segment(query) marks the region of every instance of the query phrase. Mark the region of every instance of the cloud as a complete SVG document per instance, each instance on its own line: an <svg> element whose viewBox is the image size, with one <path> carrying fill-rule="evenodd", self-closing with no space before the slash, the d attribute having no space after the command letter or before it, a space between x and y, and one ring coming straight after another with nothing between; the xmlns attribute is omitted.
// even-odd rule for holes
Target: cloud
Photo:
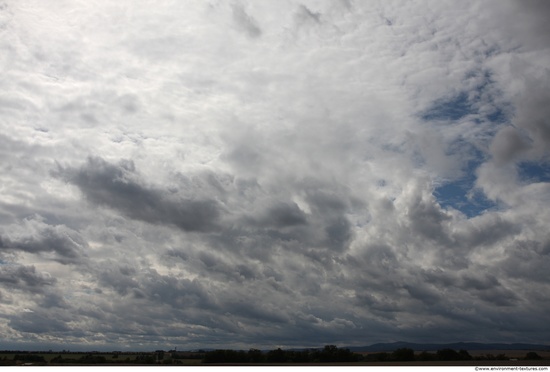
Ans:
<svg viewBox="0 0 550 372"><path fill-rule="evenodd" d="M100 158L88 158L86 164L79 169L67 168L61 168L58 172L59 176L78 187L91 203L112 208L131 218L151 223L169 223L187 231L202 231L212 229L220 213L219 208L214 200L199 200L171 198L169 192L156 189L140 184L140 180L136 177L135 168L132 162L122 162L117 165L110 164Z"/></svg>
<svg viewBox="0 0 550 372"><path fill-rule="evenodd" d="M249 37L253 38L261 36L262 32L256 21L247 13L241 4L236 3L232 5L232 11L233 19L238 28L245 32Z"/></svg>
<svg viewBox="0 0 550 372"><path fill-rule="evenodd" d="M294 203L290 205L284 204L276 205L269 209L267 213L266 222L275 224L275 226L281 227L288 226L306 224L306 217L303 211L301 211L297 205Z"/></svg>
<svg viewBox="0 0 550 372"><path fill-rule="evenodd" d="M544 36L547 35L550 30L546 21L545 20L550 13L550 8L546 2L534 0L528 0L526 1L515 1L515 6L522 11L526 11L526 16L528 16L530 21L527 27L530 29L528 34L531 38L530 42L535 46L548 46L548 38Z"/></svg>
<svg viewBox="0 0 550 372"><path fill-rule="evenodd" d="M530 148L529 144L520 134L516 129L509 127L510 128L505 128L498 132L491 145L491 151L493 154L496 162L501 163L505 163L517 158L518 155Z"/></svg>
<svg viewBox="0 0 550 372"><path fill-rule="evenodd" d="M79 233L63 225L52 226L45 223L38 218L24 220L23 226L16 225L4 230L0 238L0 246L3 250L16 251L21 251L39 255L46 255L53 252L53 260L65 264L79 263L86 258L88 245Z"/></svg>
<svg viewBox="0 0 550 372"><path fill-rule="evenodd" d="M442 342L465 340L544 342L548 333L547 269L549 205L548 144L546 6L539 2L495 1L461 3L316 1L248 2L189 1L184 5L165 0L138 7L128 1L48 4L22 0L3 7L1 49L7 68L0 71L3 89L0 93L0 287L4 344L44 348L76 346L85 349L158 349L161 344L184 348L315 347L321 344L357 345L396 340Z"/></svg>
<svg viewBox="0 0 550 372"><path fill-rule="evenodd" d="M13 290L20 290L34 292L42 292L46 286L51 286L56 283L56 279L48 275L37 272L35 266L23 266L19 265L10 266L2 265L0 272L0 283Z"/></svg>
<svg viewBox="0 0 550 372"><path fill-rule="evenodd" d="M548 146L550 142L550 122L548 118L549 111L548 107L545 103L550 97L550 91L547 87L546 82L550 81L550 75L546 75L537 81L526 81L526 92L521 96L521 100L518 103L518 112L516 121L520 127L527 130L532 140L535 154L539 156L548 156Z"/></svg>

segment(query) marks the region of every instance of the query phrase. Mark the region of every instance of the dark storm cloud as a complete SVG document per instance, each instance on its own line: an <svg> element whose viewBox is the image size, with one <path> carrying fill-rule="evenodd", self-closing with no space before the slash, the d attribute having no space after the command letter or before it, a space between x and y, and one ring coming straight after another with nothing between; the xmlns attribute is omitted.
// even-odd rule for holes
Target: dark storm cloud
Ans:
<svg viewBox="0 0 550 372"><path fill-rule="evenodd" d="M518 279L527 279L534 282L546 285L550 282L550 277L547 273L547 269L550 264L550 239L544 243L530 240L518 240L511 245L507 251L507 255L501 260L501 269L505 274Z"/></svg>
<svg viewBox="0 0 550 372"><path fill-rule="evenodd" d="M137 289L140 285L135 279L135 269L123 266L119 267L115 265L109 265L105 262L102 266L108 266L98 274L99 283L102 287L106 286L115 289L117 293L123 296L128 294L131 290Z"/></svg>
<svg viewBox="0 0 550 372"><path fill-rule="evenodd" d="M491 290L481 291L477 294L478 298L479 298L491 304L502 307L507 307L512 306L517 304L518 300L518 296L513 292L507 289L503 288L497 288Z"/></svg>
<svg viewBox="0 0 550 372"><path fill-rule="evenodd" d="M428 306L430 306L440 301L441 297L440 293L429 286L422 283L413 283L409 284L405 284L403 286L411 297L419 301Z"/></svg>
<svg viewBox="0 0 550 372"><path fill-rule="evenodd" d="M272 248L278 246L286 251L304 253L311 259L328 264L333 255L337 255L346 250L353 239L353 227L347 215L353 210L348 196L338 189L338 185L332 185L322 180L307 180L297 183L290 181L282 187L283 183L275 184L277 192L267 192L270 186L260 187L256 181L246 181L245 185L242 180L237 179L232 186L240 197L234 207L228 206L232 212L232 220L215 235L209 236L209 245L217 250L244 254L249 257L260 258L265 262L269 261L277 251ZM219 269L223 266L213 264L213 258L205 259L213 255L202 253L202 263ZM303 194L303 201L289 200L289 193Z"/></svg>
<svg viewBox="0 0 550 372"><path fill-rule="evenodd" d="M11 317L9 324L16 330L23 332L35 333L36 334L45 333L58 334L71 332L71 336L74 331L68 324L69 321L74 320L64 311L59 312L57 308L57 311L51 312L40 310L42 311L30 311Z"/></svg>
<svg viewBox="0 0 550 372"><path fill-rule="evenodd" d="M167 256L169 257L169 261L171 261L175 258L181 259L181 260L185 261L189 259L189 256L185 251L181 250L174 249L170 249L169 251L168 249Z"/></svg>
<svg viewBox="0 0 550 372"><path fill-rule="evenodd" d="M35 254L49 253L52 252L56 255L52 258L58 262L64 264L80 264L87 255L88 244L79 233L63 225L52 226L46 224L39 220L32 219L26 220L23 226L16 229L6 229L4 233L0 236L0 249L12 251L22 251Z"/></svg>
<svg viewBox="0 0 550 372"><path fill-rule="evenodd" d="M443 288L450 287L456 284L456 276L451 273L442 270L438 268L436 269L423 270L421 273L422 278L426 281Z"/></svg>
<svg viewBox="0 0 550 372"><path fill-rule="evenodd" d="M333 215L344 211L348 208L347 193L336 189L333 185L325 185L318 180L307 180L304 184L299 187L303 187L306 193L306 200L320 213Z"/></svg>
<svg viewBox="0 0 550 372"><path fill-rule="evenodd" d="M473 276L470 274L468 275L463 275L461 286L462 288L467 290L470 289L483 290L492 289L501 285L495 277L491 275L479 276Z"/></svg>
<svg viewBox="0 0 550 372"><path fill-rule="evenodd" d="M138 272L135 269L110 263L107 268L100 273L100 283L104 286L110 287L115 289L117 293L124 296L129 295L134 298L139 299L145 299L148 301L155 301L159 304L171 306L175 309L201 309L205 310L217 308L216 302L208 292L207 288L198 281L180 278L170 275L163 275L158 273L154 270L149 269Z"/></svg>
<svg viewBox="0 0 550 372"><path fill-rule="evenodd" d="M271 308L260 302L252 303L241 300L227 302L223 307L224 310L230 313L246 319L251 319L255 321L263 321L273 323L287 324L290 320L288 316L277 307L272 305Z"/></svg>
<svg viewBox="0 0 550 372"><path fill-rule="evenodd" d="M10 288L10 290L21 290L36 293L42 293L46 287L51 287L56 283L56 279L48 275L39 273L34 266L10 265L0 265L0 283L3 287Z"/></svg>
<svg viewBox="0 0 550 372"><path fill-rule="evenodd" d="M517 295L511 290L503 286L497 278L490 274L484 275L479 275L468 273L470 274L463 274L461 279L457 284L460 288L466 291L480 299L497 306L511 306L517 303L519 299Z"/></svg>
<svg viewBox="0 0 550 372"><path fill-rule="evenodd" d="M56 308L60 308L64 309L69 307L70 306L61 294L51 291L47 293L46 292L42 299L39 303L39 307L43 309Z"/></svg>
<svg viewBox="0 0 550 372"><path fill-rule="evenodd" d="M394 319L396 317L393 313L401 311L401 307L400 307L398 302L392 299L387 296L383 296L377 297L372 294L367 291L369 290L365 290L361 291L358 291L355 298L360 306L365 306L375 314L375 315L390 319Z"/></svg>
<svg viewBox="0 0 550 372"><path fill-rule="evenodd" d="M266 211L255 222L263 226L280 228L304 225L307 223L307 215L294 203L288 203L278 202L273 205L268 207Z"/></svg>
<svg viewBox="0 0 550 372"><path fill-rule="evenodd" d="M339 217L328 222L328 223L324 230L326 234L328 243L331 248L338 250L342 250L346 248L348 244L351 240L353 235L352 227L348 219L343 216Z"/></svg>
<svg viewBox="0 0 550 372"><path fill-rule="evenodd" d="M217 285L213 287L204 281L190 280L175 277L171 275L161 275L152 270L139 275L140 296L131 295L125 297L125 301L112 304L117 308L131 308L133 303L137 304L154 300L157 306L145 308L140 312L130 312L124 321L126 327L108 325L114 333L126 332L136 334L134 327L139 327L139 333L167 337L173 336L184 337L187 323L192 325L193 329L204 328L203 337L207 337L210 332L206 327L212 330L212 338L203 340L207 344L215 340L225 339L224 333L217 334L221 331L233 333L233 342L249 338L255 331L249 330L247 326L276 323L283 323L288 320L282 311L270 301L269 292L265 292L266 300L264 305L252 300L251 294L247 294L245 289L241 294L239 288L233 288L229 291L224 290ZM173 321L179 331L169 328ZM254 297L263 294L259 291ZM268 327L263 332L270 332ZM242 327L246 322L247 328Z"/></svg>
<svg viewBox="0 0 550 372"><path fill-rule="evenodd" d="M198 200L173 197L168 191L157 189L143 185L136 172L134 165L131 161L122 161L115 165L97 157L90 157L81 168L60 168L55 174L78 187L88 200L93 204L103 205L116 210L131 218L154 224L172 224L185 231L205 231L213 229L221 213L218 204L213 199L204 199Z"/></svg>
<svg viewBox="0 0 550 372"><path fill-rule="evenodd" d="M274 225L279 227L301 225L306 223L306 217L303 211L294 203L290 204L279 204L273 207L267 211L268 219L269 221L273 221Z"/></svg>
<svg viewBox="0 0 550 372"><path fill-rule="evenodd" d="M518 297L509 289L504 287L500 281L493 275L489 274L482 275L469 272L465 272L458 274L454 271L447 272L437 269L422 271L420 276L425 283L429 283L440 290L441 294L451 291L456 295L456 299L460 300L465 294L472 295L489 303L499 306L509 306L514 304L518 301ZM433 291L421 290L416 286L406 285L407 290L414 288L413 293L418 293L423 297L427 296L428 299L440 299ZM441 297L441 300L449 301L445 297Z"/></svg>

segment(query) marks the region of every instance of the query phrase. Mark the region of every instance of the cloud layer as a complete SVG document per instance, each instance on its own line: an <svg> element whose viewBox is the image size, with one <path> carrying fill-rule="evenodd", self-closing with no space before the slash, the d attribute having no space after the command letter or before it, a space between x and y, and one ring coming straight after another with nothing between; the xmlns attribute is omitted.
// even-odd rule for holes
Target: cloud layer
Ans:
<svg viewBox="0 0 550 372"><path fill-rule="evenodd" d="M537 1L413 1L288 1L268 2L234 1L146 2L138 6L129 1L81 3L3 0L0 6L1 38L0 153L2 176L0 203L0 329L3 348L155 349L159 348L317 346L324 344L357 345L386 341L439 342L469 341L546 342L549 319L550 173L549 71L548 7Z"/></svg>

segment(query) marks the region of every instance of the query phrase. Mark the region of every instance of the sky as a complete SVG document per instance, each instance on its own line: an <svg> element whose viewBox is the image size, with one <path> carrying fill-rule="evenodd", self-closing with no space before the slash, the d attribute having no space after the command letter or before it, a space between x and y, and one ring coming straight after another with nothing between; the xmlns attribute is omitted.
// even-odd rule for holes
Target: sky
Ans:
<svg viewBox="0 0 550 372"><path fill-rule="evenodd" d="M275 1L167 0L0 0L0 349L154 350L158 349L316 347L328 344L349 346L398 341L440 343L461 341L547 343L550 332L550 47L550 2L532 0L438 1L279 0Z"/></svg>

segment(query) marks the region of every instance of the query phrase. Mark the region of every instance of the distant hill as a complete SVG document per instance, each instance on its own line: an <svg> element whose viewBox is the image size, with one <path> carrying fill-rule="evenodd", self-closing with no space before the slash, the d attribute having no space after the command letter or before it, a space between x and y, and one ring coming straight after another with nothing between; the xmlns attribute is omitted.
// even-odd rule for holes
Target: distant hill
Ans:
<svg viewBox="0 0 550 372"><path fill-rule="evenodd" d="M463 342L443 344L396 342L392 343L379 343L368 346L351 347L347 347L350 351L359 352L391 352L400 348L409 348L418 351L434 351L448 348L456 350L522 350L550 350L550 345L518 343L509 344L499 343L483 343Z"/></svg>

